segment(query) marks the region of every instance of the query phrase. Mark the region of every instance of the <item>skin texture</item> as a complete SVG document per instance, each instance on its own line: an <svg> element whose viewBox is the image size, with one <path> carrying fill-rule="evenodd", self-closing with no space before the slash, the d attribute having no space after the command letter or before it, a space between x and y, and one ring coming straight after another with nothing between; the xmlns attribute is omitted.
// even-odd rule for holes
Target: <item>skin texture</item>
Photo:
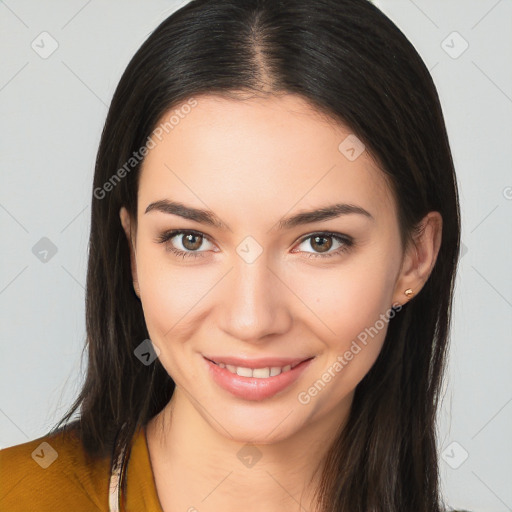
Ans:
<svg viewBox="0 0 512 512"><path fill-rule="evenodd" d="M371 326L395 304L404 304L408 299L403 292L410 287L417 295L433 268L440 245L442 222L438 211L425 216L423 233L407 251L401 249L395 201L383 175L366 151L352 162L337 148L351 130L322 116L302 98L294 95L256 97L242 101L209 95L198 97L198 104L146 156L140 177L136 226L123 207L119 214L130 243L134 286L141 300L150 337L160 352L159 359L178 386L168 406L147 425L147 437L157 490L164 510L217 510L272 511L314 509L310 498L317 482L314 469L326 453L328 442L347 418L355 388L374 363L385 339L387 322L329 383L306 404L299 403L298 394L307 390L347 351L360 333ZM239 399L220 387L210 378L202 354L231 355L250 358L267 356L316 357L297 382L275 396L261 401ZM336 203L349 203L366 209L375 220L355 213L279 231L277 224L284 216ZM150 203L165 199L212 211L232 229L224 230L158 211L144 212ZM171 246L184 251L193 246L182 234L163 244L156 241L157 237L169 229L192 229L206 235L195 242L202 257L184 259L167 250ZM322 258L323 251L305 236L329 231L350 236L355 244L342 253L334 254L343 244L327 237L332 257ZM248 235L255 239L264 252L250 265L237 252L237 247ZM256 444L261 458L253 467L246 467L236 455L246 443Z"/></svg>

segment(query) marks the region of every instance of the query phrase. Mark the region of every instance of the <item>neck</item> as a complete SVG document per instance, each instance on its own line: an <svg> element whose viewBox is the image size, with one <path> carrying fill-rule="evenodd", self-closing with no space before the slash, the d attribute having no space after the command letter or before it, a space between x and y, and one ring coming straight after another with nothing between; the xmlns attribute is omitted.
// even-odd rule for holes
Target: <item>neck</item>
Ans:
<svg viewBox="0 0 512 512"><path fill-rule="evenodd" d="M341 422L346 419L348 412L347 405L341 414L310 425L284 440L270 444L252 444L234 439L230 434L222 429L214 430L177 386L169 404L156 416L147 423L146 434L157 492L164 511L182 510L187 511L233 510L278 512L289 511L306 511L313 512L317 509L314 495L319 483L322 464Z"/></svg>

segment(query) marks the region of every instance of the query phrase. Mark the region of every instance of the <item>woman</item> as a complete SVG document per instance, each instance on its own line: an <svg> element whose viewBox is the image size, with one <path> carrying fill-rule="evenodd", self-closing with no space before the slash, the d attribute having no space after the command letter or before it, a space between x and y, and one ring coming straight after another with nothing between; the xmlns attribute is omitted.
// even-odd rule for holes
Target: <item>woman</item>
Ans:
<svg viewBox="0 0 512 512"><path fill-rule="evenodd" d="M7 510L127 510L362 511L444 511L440 493L435 422L448 344L453 288L459 251L460 223L456 179L442 113L435 87L421 58L398 28L367 0L193 0L163 22L136 53L122 77L111 104L99 148L94 179L86 306L89 358L87 379L72 409L46 437L2 451L2 497Z"/></svg>

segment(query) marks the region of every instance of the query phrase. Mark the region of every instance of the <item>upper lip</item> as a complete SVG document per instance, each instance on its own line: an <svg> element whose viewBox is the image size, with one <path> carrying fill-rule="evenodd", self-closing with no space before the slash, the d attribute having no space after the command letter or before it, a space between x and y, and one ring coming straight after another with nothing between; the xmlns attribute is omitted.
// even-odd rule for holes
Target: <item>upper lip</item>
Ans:
<svg viewBox="0 0 512 512"><path fill-rule="evenodd" d="M222 363L232 365L238 367L242 367L254 369L257 368L276 367L295 366L304 361L312 358L312 356L308 357L291 358L289 357L264 357L251 359L229 356L203 356L207 359L215 363Z"/></svg>

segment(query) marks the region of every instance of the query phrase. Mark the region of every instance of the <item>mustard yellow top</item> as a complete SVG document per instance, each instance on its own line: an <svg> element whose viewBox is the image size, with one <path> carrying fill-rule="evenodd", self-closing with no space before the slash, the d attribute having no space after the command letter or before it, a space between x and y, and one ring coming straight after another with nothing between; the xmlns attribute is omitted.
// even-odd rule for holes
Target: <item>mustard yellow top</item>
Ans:
<svg viewBox="0 0 512 512"><path fill-rule="evenodd" d="M59 433L52 436L46 436L18 445L0 450L0 512L86 512L109 511L109 481L112 462L110 456L89 463L85 451L76 434L63 436ZM125 495L126 512L163 512L157 494L148 450L145 427L141 427L134 435L126 470L126 491Z"/></svg>

